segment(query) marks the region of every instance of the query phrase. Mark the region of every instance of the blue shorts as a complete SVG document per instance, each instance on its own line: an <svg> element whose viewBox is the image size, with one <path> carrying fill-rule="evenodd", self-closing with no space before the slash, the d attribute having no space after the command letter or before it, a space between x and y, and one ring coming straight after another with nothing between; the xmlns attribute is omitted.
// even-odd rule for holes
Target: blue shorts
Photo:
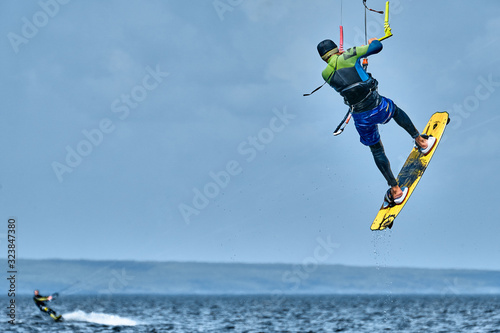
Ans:
<svg viewBox="0 0 500 333"><path fill-rule="evenodd" d="M355 126L360 136L361 143L367 146L374 145L380 141L380 135L378 129L378 124L386 124L393 117L395 110L395 106L392 100L381 96L381 102L375 109L367 111L352 114L355 124Z"/></svg>

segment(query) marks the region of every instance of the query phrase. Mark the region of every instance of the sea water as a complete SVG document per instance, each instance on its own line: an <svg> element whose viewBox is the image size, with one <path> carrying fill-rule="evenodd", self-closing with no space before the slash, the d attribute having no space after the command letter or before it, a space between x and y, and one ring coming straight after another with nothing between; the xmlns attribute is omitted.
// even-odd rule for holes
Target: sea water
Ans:
<svg viewBox="0 0 500 333"><path fill-rule="evenodd" d="M449 333L468 332L500 333L500 295L484 296L469 296L448 294L430 296L414 295L376 295L268 296L130 296L96 296L62 295L49 305L65 318L65 322L55 322L38 310L29 296L18 296L15 325L10 325L4 311L0 332L236 332L348 332L357 333L396 332Z"/></svg>

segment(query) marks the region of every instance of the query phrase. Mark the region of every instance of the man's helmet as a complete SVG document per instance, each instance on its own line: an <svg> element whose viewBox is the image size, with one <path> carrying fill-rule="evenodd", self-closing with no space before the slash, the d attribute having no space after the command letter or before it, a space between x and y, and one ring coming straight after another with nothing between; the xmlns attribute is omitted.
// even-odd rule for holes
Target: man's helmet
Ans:
<svg viewBox="0 0 500 333"><path fill-rule="evenodd" d="M317 48L318 52L322 59L326 61L334 54L339 52L337 45L331 40L327 39L328 40L324 40L318 44Z"/></svg>

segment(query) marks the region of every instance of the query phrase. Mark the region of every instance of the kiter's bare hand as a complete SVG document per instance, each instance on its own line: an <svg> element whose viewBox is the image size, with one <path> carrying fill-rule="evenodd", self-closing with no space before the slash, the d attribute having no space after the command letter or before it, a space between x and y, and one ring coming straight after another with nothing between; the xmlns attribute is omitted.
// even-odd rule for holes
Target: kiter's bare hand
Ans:
<svg viewBox="0 0 500 333"><path fill-rule="evenodd" d="M379 39L376 38L371 38L370 40L369 38L368 44L370 44L374 41Z"/></svg>

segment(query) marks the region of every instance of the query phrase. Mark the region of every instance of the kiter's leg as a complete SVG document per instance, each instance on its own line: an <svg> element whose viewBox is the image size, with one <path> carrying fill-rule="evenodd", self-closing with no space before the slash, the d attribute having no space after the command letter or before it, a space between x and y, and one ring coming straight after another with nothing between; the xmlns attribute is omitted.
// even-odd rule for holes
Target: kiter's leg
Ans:
<svg viewBox="0 0 500 333"><path fill-rule="evenodd" d="M387 181L389 186L398 186L397 181L394 176L391 169L390 163L385 153L385 151L382 143L380 139L376 144L369 146L377 166Z"/></svg>
<svg viewBox="0 0 500 333"><path fill-rule="evenodd" d="M424 149L427 148L428 144L427 139L421 136L417 130L407 114L401 109L395 105L395 112L393 117L397 124L406 130L411 136L415 141L418 146Z"/></svg>
<svg viewBox="0 0 500 333"><path fill-rule="evenodd" d="M58 318L57 313L53 310L49 308L49 312L50 318L51 316L54 320L58 320Z"/></svg>
<svg viewBox="0 0 500 333"><path fill-rule="evenodd" d="M356 128L360 136L360 140L363 145L369 146L377 166L391 187L391 194L394 199L400 198L403 194L403 192L398 185L396 180L391 170L390 163L385 153L378 130L377 123L373 123L373 119L370 118L371 112L362 112L360 113L353 113ZM387 121L391 119L388 117ZM390 117L390 114L386 116Z"/></svg>
<svg viewBox="0 0 500 333"><path fill-rule="evenodd" d="M369 146L377 166L387 181L389 186L391 187L391 193L393 198L397 198L402 197L403 193L396 180L392 172L389 161L386 154L382 143L380 139L376 144Z"/></svg>
<svg viewBox="0 0 500 333"><path fill-rule="evenodd" d="M57 316L56 312L50 308L49 307L45 307L41 309L43 311L50 315L50 316L54 318L55 317Z"/></svg>
<svg viewBox="0 0 500 333"><path fill-rule="evenodd" d="M407 114L401 109L396 105L394 105L395 109L395 111L393 117L397 124L407 131L412 138L415 139L420 136L420 134L416 128Z"/></svg>

